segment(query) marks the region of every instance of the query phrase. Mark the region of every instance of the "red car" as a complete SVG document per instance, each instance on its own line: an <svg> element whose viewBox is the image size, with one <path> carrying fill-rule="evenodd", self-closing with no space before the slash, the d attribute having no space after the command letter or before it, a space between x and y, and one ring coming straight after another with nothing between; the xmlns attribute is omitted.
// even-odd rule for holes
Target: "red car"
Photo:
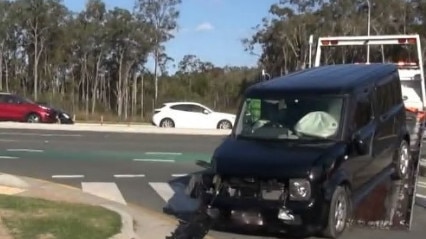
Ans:
<svg viewBox="0 0 426 239"><path fill-rule="evenodd" d="M30 100L20 96L10 93L0 92L0 121L15 121L19 122L42 123L52 123L57 122L57 113L50 108L36 103Z"/></svg>

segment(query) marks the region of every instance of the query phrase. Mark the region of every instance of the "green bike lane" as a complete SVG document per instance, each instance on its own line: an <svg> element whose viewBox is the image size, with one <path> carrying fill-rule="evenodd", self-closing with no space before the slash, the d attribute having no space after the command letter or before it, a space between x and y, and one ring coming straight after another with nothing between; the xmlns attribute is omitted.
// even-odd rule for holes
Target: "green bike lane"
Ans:
<svg viewBox="0 0 426 239"><path fill-rule="evenodd" d="M144 162L173 162L177 163L182 162L194 162L198 160L202 160L209 161L212 155L208 153L188 152L164 152L142 151L125 151L103 150L83 150L71 149L67 150L61 149L62 150L48 149L43 150L29 149L2 149L0 152L0 158L7 159L32 158L33 159L46 159L69 160L128 160Z"/></svg>
<svg viewBox="0 0 426 239"><path fill-rule="evenodd" d="M43 160L52 161L70 160L81 161L89 161L103 163L101 161L135 163L140 162L142 167L149 172L154 173L153 171L163 171L164 169L156 169L153 164L172 163L194 164L198 160L210 161L212 155L208 153L190 152L165 152L143 151L125 151L103 150L81 150L71 149L67 150L43 149L0 149L0 159L5 160L16 160L23 159L43 162ZM426 200L426 177L419 177L417 188L417 197L423 200ZM184 170L185 166L178 171L184 174L189 173ZM173 170L173 166L169 166L172 168L165 170L170 171L169 176ZM151 164L144 167L143 162Z"/></svg>

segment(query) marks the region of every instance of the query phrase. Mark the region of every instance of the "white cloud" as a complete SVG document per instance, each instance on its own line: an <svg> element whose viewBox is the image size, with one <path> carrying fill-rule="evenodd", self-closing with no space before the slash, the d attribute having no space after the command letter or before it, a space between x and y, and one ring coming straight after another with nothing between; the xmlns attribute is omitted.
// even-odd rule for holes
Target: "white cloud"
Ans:
<svg viewBox="0 0 426 239"><path fill-rule="evenodd" d="M214 29L214 27L211 23L207 22L206 22L199 24L196 28L195 30L198 31L209 31Z"/></svg>

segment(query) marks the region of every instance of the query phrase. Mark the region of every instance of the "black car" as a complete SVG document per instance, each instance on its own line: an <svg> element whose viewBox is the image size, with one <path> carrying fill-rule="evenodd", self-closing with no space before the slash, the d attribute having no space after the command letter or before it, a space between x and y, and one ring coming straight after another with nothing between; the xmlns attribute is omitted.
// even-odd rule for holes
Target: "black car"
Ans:
<svg viewBox="0 0 426 239"><path fill-rule="evenodd" d="M194 175L188 187L191 196L201 199L203 207L199 208L212 218L230 219L254 226L279 228L291 233L293 230L317 233L325 237L336 238L343 233L354 207L353 200L365 194L361 189L377 175L387 170L393 179L401 179L407 174L410 157L410 139L406 124L406 115L401 92L400 80L396 66L385 64L357 65L348 64L325 66L304 70L253 85L247 89L232 134L224 140L214 153L211 162L211 168L200 175Z"/></svg>

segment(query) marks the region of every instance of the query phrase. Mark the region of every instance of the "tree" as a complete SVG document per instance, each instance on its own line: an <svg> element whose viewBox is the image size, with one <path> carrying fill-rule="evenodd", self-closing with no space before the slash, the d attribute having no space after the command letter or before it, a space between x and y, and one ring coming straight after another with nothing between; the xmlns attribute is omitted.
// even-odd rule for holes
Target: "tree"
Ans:
<svg viewBox="0 0 426 239"><path fill-rule="evenodd" d="M329 35L367 35L367 16L365 0L332 0L328 1L318 0L303 1L299 0L281 0L278 4L273 4L269 11L271 17L263 19L262 23L256 27L256 34L242 41L248 52L252 51L256 45L260 45L262 50L259 61L274 75L282 75L305 67L309 53L308 39L311 34L317 37ZM402 34L411 32L420 21L419 0L371 0L372 4L371 15L371 24L372 34ZM336 49L331 48L324 52L326 62L338 62L343 63L352 62L366 55L365 49L358 47L348 47ZM372 49L371 56L376 60L383 60L385 55L396 55L395 49L385 49L381 47Z"/></svg>
<svg viewBox="0 0 426 239"><path fill-rule="evenodd" d="M160 58L161 44L166 41L167 41L173 37L172 33L177 27L177 18L179 17L180 13L177 7L181 2L181 0L137 0L135 8L138 18L143 22L148 23L153 25L155 30L154 35L154 58L155 64L154 68L155 84L155 91L154 100L157 100L158 94L158 67Z"/></svg>
<svg viewBox="0 0 426 239"><path fill-rule="evenodd" d="M35 100L38 100L39 82L38 78L39 76L39 62L42 54L46 47L46 40L49 28L55 26L58 18L62 17L64 13L64 9L59 0L17 0L14 5L18 17L21 21L22 27L25 32L29 33L25 43L26 47L32 56L33 72L33 92Z"/></svg>
<svg viewBox="0 0 426 239"><path fill-rule="evenodd" d="M0 91L4 90L3 89L3 73L4 53L6 46L7 48L6 44L7 40L9 37L8 27L10 23L11 19L10 20L10 15L11 9L10 11L11 4L8 2L10 1L0 0ZM8 91L8 86L7 89Z"/></svg>

